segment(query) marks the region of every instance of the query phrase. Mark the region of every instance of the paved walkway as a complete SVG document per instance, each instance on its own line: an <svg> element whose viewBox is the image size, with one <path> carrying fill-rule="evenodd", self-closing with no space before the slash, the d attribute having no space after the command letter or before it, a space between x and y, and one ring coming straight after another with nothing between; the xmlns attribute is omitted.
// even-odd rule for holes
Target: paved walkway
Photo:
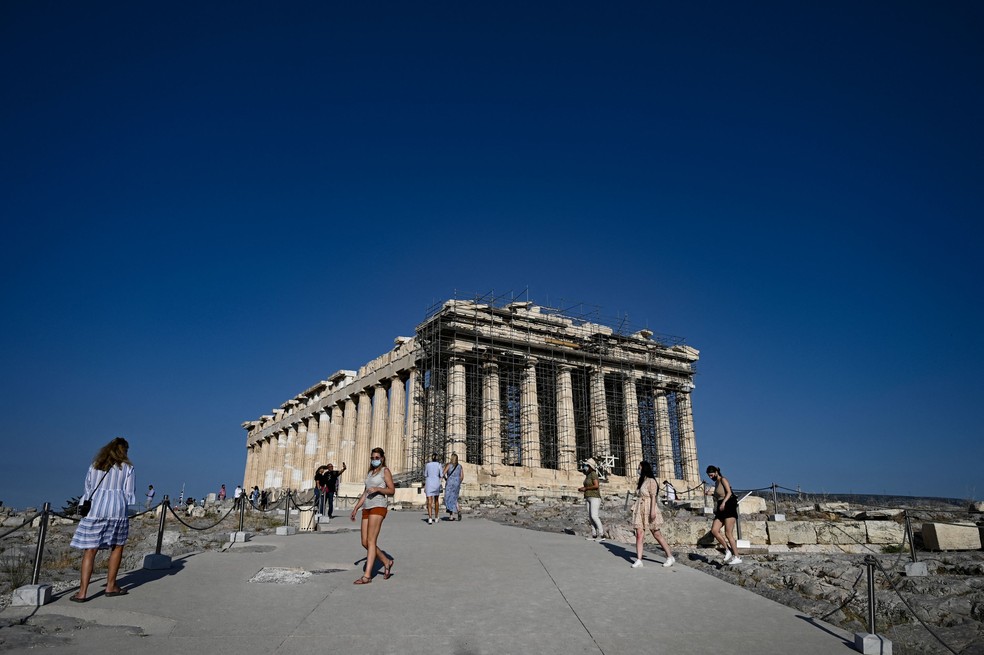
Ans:
<svg viewBox="0 0 984 655"><path fill-rule="evenodd" d="M739 653L828 655L854 652L852 635L686 566L661 567L662 557L649 557L641 569L630 569L631 551L619 544L587 542L584 538L514 528L479 519L428 526L419 512L393 512L385 520L380 543L396 560L390 581L378 575L369 586L355 586L364 551L348 517L333 521L326 532L258 537L222 552L207 552L176 558L170 571L133 571L119 577L127 596L106 599L98 576L90 588L91 600L84 604L69 602L70 590L42 608L6 608L5 619L35 612L79 617L103 626L138 626L146 636L137 637L120 630L93 629L76 632L71 644L46 651L104 655L115 650L134 655L201 651L210 655L265 653L289 655L310 653L505 654ZM313 573L300 584L248 582L265 567L297 568Z"/></svg>

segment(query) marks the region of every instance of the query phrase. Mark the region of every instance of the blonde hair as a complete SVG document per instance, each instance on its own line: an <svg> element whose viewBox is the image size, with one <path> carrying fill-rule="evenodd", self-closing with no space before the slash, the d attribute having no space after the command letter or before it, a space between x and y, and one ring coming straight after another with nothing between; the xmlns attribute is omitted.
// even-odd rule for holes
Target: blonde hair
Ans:
<svg viewBox="0 0 984 655"><path fill-rule="evenodd" d="M103 471L107 471L113 467L124 463L132 465L128 457L128 444L127 440L121 437L117 437L102 447L96 455L92 464L95 469Z"/></svg>

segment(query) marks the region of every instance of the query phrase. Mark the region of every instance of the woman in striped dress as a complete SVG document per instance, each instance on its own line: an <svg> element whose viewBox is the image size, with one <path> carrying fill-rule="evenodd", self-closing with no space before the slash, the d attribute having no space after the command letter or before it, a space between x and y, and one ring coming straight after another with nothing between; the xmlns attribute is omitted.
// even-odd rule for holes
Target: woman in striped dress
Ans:
<svg viewBox="0 0 984 655"><path fill-rule="evenodd" d="M122 559L122 553L129 534L128 504L135 504L135 485L132 464L128 457L128 442L119 436L101 448L89 468L85 480L84 492L80 500L80 504L86 500L93 501L88 515L82 518L70 546L84 550L79 592L70 599L76 602L85 602L97 551L103 549L110 549L105 596L118 596L128 593L117 585L116 579Z"/></svg>

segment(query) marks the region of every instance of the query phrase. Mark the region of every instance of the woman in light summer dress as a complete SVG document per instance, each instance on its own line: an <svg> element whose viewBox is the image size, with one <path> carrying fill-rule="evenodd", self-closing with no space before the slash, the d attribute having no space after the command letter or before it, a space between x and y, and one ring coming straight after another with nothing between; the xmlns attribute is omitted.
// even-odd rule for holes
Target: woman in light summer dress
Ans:
<svg viewBox="0 0 984 655"><path fill-rule="evenodd" d="M72 547L84 550L81 567L80 590L69 599L75 602L85 602L97 552L102 549L110 549L105 591L105 597L123 596L128 592L117 585L117 577L129 531L128 505L136 503L133 467L128 457L128 442L119 436L101 448L88 469L80 502L91 499L91 508L87 516L82 518L71 541Z"/></svg>
<svg viewBox="0 0 984 655"><path fill-rule="evenodd" d="M643 543L646 531L650 530L656 540L665 552L666 560L663 564L665 568L673 565L675 561L669 546L661 532L661 528L664 522L658 503L659 486L654 476L651 463L643 460L638 468L639 476L637 487L637 497L633 510L633 526L635 530L637 556L631 568L638 568L643 566Z"/></svg>
<svg viewBox="0 0 984 655"><path fill-rule="evenodd" d="M370 464L365 481L365 489L351 512L351 520L355 521L358 510L362 508L361 532L362 544L367 551L366 565L363 576L353 584L368 584L372 582L372 575L377 557L384 567L384 579L390 579L395 559L389 557L378 547L377 542L382 523L386 516L389 497L394 495L395 488L390 470L385 466L385 456L383 448L372 448Z"/></svg>
<svg viewBox="0 0 984 655"><path fill-rule="evenodd" d="M463 471L458 461L458 457L456 453L452 453L450 461L444 468L443 475L446 481L444 492L444 498L447 512L451 515L450 520L455 520L454 514L457 514L457 520L461 521L461 515L458 501L461 485L463 481Z"/></svg>

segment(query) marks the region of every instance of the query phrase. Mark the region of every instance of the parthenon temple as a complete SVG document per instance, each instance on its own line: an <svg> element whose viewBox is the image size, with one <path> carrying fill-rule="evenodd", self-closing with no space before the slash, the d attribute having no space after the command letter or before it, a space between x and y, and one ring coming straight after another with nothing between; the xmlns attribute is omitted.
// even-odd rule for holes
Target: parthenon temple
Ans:
<svg viewBox="0 0 984 655"><path fill-rule="evenodd" d="M634 489L638 462L649 460L659 481L671 480L678 490L700 485L691 396L698 351L677 338L657 337L647 329L631 332L604 325L588 316L522 301L477 298L472 300L449 300L432 307L412 337L396 337L393 349L355 370L339 370L259 418L242 424L247 432L245 486L278 491L311 489L317 465L347 463L347 470L341 479L343 496L360 494L372 447L381 446L401 492L414 489L432 452L443 462L456 452L466 475L462 493L474 496L576 496L584 477L578 465L593 456L612 492Z"/></svg>

